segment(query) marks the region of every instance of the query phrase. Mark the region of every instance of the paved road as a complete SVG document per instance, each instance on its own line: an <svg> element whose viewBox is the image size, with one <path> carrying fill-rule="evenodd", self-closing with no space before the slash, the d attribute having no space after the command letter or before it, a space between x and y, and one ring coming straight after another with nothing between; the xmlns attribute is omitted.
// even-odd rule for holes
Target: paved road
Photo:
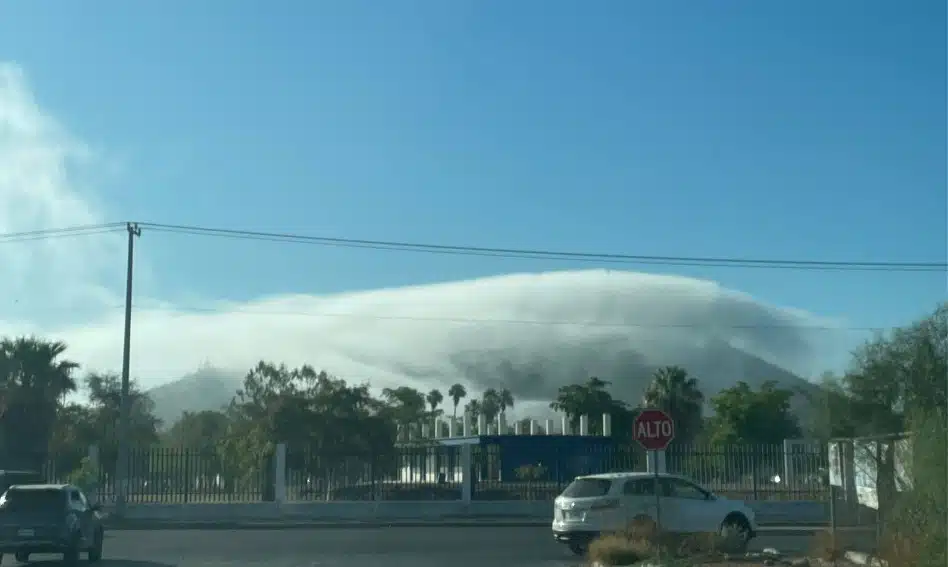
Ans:
<svg viewBox="0 0 948 567"><path fill-rule="evenodd" d="M107 535L102 567L378 567L571 567L581 564L563 547L552 540L548 528L436 527L389 527L385 528L329 528L270 530L182 530L114 531ZM754 543L754 548L773 547L785 552L802 551L807 548L810 536L806 531L791 535L764 535ZM59 566L59 558L39 556L34 559L36 565ZM3 567L17 563L8 555L3 562Z"/></svg>

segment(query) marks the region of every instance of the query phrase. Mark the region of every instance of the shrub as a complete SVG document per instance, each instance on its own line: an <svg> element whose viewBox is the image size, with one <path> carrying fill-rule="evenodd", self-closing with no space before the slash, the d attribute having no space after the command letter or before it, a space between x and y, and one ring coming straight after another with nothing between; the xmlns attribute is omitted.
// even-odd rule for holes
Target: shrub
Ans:
<svg viewBox="0 0 948 567"><path fill-rule="evenodd" d="M66 481L70 484L77 486L90 497L94 497L96 492L99 478L99 470L95 465L88 457L84 457L79 468L73 471L67 476Z"/></svg>
<svg viewBox="0 0 948 567"><path fill-rule="evenodd" d="M912 437L911 464L909 472L912 479L912 487L901 493L887 516L879 547L880 557L892 567L943 567L948 564L948 472L946 460L948 453L948 430L945 409L915 415L911 421Z"/></svg>
<svg viewBox="0 0 948 567"><path fill-rule="evenodd" d="M843 558L846 553L835 534L827 530L816 532L812 538L810 552L813 556L828 562L835 562Z"/></svg>
<svg viewBox="0 0 948 567"><path fill-rule="evenodd" d="M661 557L664 566L692 564L685 559L713 560L725 558L728 553L742 553L745 546L743 539L737 542L738 532L725 534L709 533L678 534L656 530L655 524L649 518L634 519L623 532L604 536L594 541L589 550L589 558L604 565L630 565L647 559Z"/></svg>
<svg viewBox="0 0 948 567"><path fill-rule="evenodd" d="M611 534L596 539L590 546L588 554L590 560L604 565L613 566L631 565L654 556L656 551L648 540L630 538L627 534Z"/></svg>

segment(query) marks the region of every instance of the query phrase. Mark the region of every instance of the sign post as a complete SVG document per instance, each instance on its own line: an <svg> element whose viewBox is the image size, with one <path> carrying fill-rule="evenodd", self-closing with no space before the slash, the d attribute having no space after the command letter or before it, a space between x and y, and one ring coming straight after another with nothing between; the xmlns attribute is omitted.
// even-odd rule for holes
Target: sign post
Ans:
<svg viewBox="0 0 948 567"><path fill-rule="evenodd" d="M648 408L641 411L636 417L633 423L633 439L639 443L650 455L653 462L654 484L656 507L656 529L661 531L661 507L659 467L659 461L658 452L666 449L675 436L675 427L674 422L668 414L660 409Z"/></svg>

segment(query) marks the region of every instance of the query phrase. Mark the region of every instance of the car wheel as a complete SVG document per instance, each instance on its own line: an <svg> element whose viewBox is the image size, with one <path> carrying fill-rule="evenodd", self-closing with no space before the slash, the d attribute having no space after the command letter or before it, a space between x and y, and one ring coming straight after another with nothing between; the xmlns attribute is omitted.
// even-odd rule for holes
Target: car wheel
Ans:
<svg viewBox="0 0 948 567"><path fill-rule="evenodd" d="M729 552L743 553L747 548L750 538L751 529L748 521L743 515L737 514L732 514L727 517L722 524L720 530L720 535Z"/></svg>
<svg viewBox="0 0 948 567"><path fill-rule="evenodd" d="M30 554L26 552L16 552L15 557L16 561L22 563L27 563L29 560Z"/></svg>
<svg viewBox="0 0 948 567"><path fill-rule="evenodd" d="M63 552L63 563L68 567L73 567L78 565L80 552L78 542L74 542Z"/></svg>
<svg viewBox="0 0 948 567"><path fill-rule="evenodd" d="M587 553L588 545L584 543L572 542L568 544L569 550L575 555L579 556L583 556Z"/></svg>
<svg viewBox="0 0 948 567"><path fill-rule="evenodd" d="M102 530L98 530L95 535L93 545L88 552L88 562L97 562L101 560L102 556L104 535Z"/></svg>

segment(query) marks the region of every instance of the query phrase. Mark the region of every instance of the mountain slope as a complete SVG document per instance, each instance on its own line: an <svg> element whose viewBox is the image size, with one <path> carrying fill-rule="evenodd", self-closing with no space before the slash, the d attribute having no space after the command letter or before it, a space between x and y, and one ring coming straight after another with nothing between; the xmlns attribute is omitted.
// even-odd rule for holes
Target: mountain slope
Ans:
<svg viewBox="0 0 948 567"><path fill-rule="evenodd" d="M186 411L198 411L221 408L230 402L241 383L242 374L209 367L204 367L175 381L150 389L148 392L155 404L155 413L162 420L164 427L169 427Z"/></svg>

